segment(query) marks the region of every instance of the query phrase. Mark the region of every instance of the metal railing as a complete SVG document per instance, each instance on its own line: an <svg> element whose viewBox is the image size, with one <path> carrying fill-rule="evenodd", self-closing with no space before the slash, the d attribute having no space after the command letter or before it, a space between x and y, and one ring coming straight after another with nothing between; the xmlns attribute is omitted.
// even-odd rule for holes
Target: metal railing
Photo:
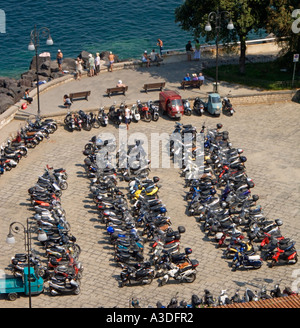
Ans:
<svg viewBox="0 0 300 328"><path fill-rule="evenodd" d="M246 41L246 45L249 44L272 43L277 39L275 37L271 37L269 38L260 39L248 40ZM173 48L175 49L170 49L162 50L162 55L167 54L175 52L184 52L186 51L185 48ZM205 44L200 46L200 50L204 50L212 48L215 48L215 44ZM220 42L219 47L226 46L239 45L240 43L240 41L236 41L238 42L223 43L225 44L221 43Z"/></svg>

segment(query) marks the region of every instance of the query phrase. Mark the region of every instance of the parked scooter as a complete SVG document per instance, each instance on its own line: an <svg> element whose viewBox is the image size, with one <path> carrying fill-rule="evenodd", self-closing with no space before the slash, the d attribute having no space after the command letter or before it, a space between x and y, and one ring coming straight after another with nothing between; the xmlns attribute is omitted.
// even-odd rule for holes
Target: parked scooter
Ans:
<svg viewBox="0 0 300 328"><path fill-rule="evenodd" d="M193 105L193 109L194 113L196 113L198 115L202 116L204 112L204 105L200 98L198 97L196 97Z"/></svg>
<svg viewBox="0 0 300 328"><path fill-rule="evenodd" d="M242 267L246 269L252 268L253 269L257 269L261 268L263 262L259 255L251 254L250 255L245 253L244 247L241 247L241 249L235 253L235 254L232 261L232 271L236 271L237 268Z"/></svg>
<svg viewBox="0 0 300 328"><path fill-rule="evenodd" d="M172 263L168 264L168 271L163 277L161 280L160 285L163 286L168 282L170 278L172 278L181 282L185 282L190 283L194 282L196 278L196 268L199 264L200 263L196 260L191 260L191 263L190 263L186 266L182 268Z"/></svg>
<svg viewBox="0 0 300 328"><path fill-rule="evenodd" d="M80 293L80 285L79 281L75 278L70 278L72 279L67 278L63 279L60 279L53 277L49 280L49 287L50 293L53 297L54 296L62 294L72 294L79 295Z"/></svg>
<svg viewBox="0 0 300 328"><path fill-rule="evenodd" d="M189 99L185 99L184 101L183 99L184 114L184 115L191 116L192 112L190 105Z"/></svg>
<svg viewBox="0 0 300 328"><path fill-rule="evenodd" d="M229 113L230 116L232 116L235 111L233 108L233 107L230 101L227 97L224 97L223 101L222 102L223 107L222 109L228 113Z"/></svg>
<svg viewBox="0 0 300 328"><path fill-rule="evenodd" d="M98 121L102 127L106 127L108 123L108 117L104 110L104 107L100 107L100 108L98 112L98 118L97 116Z"/></svg>
<svg viewBox="0 0 300 328"><path fill-rule="evenodd" d="M150 99L148 102L148 107L152 117L153 122L154 121L158 121L159 117L159 107L155 105L154 104Z"/></svg>
<svg viewBox="0 0 300 328"><path fill-rule="evenodd" d="M146 262L142 264L138 263L132 267L121 264L122 270L120 274L120 280L121 278L120 287L126 286L124 285L128 282L130 286L131 285L139 283L142 284L146 284L148 285L152 283L154 276L154 271L151 267L150 262Z"/></svg>
<svg viewBox="0 0 300 328"><path fill-rule="evenodd" d="M273 253L272 259L270 265L271 268L275 266L277 264L281 262L288 264L296 264L298 261L298 257L297 252L294 246L295 246L295 242L290 240L289 238L279 240L277 248Z"/></svg>

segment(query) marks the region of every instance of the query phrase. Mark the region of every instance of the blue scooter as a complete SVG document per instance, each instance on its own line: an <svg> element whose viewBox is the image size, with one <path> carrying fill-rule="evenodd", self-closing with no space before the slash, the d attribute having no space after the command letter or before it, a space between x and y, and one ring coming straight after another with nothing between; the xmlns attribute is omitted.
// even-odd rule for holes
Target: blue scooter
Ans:
<svg viewBox="0 0 300 328"><path fill-rule="evenodd" d="M232 270L234 271L241 266L246 269L259 269L262 265L263 262L259 255L253 254L255 253L248 254L245 252L245 248L241 247L235 254L233 259L232 262Z"/></svg>

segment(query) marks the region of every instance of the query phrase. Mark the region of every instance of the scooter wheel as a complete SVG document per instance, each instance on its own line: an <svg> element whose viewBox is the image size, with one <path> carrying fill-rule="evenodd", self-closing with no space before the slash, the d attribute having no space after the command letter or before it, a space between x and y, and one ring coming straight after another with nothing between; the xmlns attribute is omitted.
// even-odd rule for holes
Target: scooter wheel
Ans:
<svg viewBox="0 0 300 328"><path fill-rule="evenodd" d="M163 286L167 284L167 280L164 278L162 278L160 282L160 286Z"/></svg>
<svg viewBox="0 0 300 328"><path fill-rule="evenodd" d="M80 287L77 287L74 292L75 295L79 295L80 293Z"/></svg>
<svg viewBox="0 0 300 328"><path fill-rule="evenodd" d="M276 262L275 260L272 260L269 266L271 268L273 268L275 266Z"/></svg>
<svg viewBox="0 0 300 328"><path fill-rule="evenodd" d="M193 283L195 281L196 277L195 273L191 273L191 274L187 276L184 278L185 282L189 283Z"/></svg>

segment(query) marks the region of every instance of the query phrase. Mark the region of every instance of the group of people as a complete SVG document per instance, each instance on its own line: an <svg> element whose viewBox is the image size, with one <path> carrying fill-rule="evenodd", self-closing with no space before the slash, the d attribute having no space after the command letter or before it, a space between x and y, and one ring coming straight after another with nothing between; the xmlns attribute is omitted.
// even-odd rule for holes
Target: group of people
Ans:
<svg viewBox="0 0 300 328"><path fill-rule="evenodd" d="M200 61L201 52L200 47L200 43L198 39L196 39L195 42L195 47L193 48L191 41L188 41L185 48L186 48L187 57L188 61L191 61L192 59L192 55L194 52L194 60Z"/></svg>
<svg viewBox="0 0 300 328"><path fill-rule="evenodd" d="M198 75L195 73L191 74L193 75L191 77L189 73L186 73L186 76L182 79L185 81L195 81L199 80L202 81L203 85L205 80L205 79L201 71Z"/></svg>
<svg viewBox="0 0 300 328"><path fill-rule="evenodd" d="M160 53L157 53L153 48L150 54L149 56L146 49L143 54L141 59L143 63L144 62L147 63L147 67L149 67L151 62L157 62L162 61L162 57L161 59L163 48L163 42L161 39L157 39L157 46L159 47Z"/></svg>

